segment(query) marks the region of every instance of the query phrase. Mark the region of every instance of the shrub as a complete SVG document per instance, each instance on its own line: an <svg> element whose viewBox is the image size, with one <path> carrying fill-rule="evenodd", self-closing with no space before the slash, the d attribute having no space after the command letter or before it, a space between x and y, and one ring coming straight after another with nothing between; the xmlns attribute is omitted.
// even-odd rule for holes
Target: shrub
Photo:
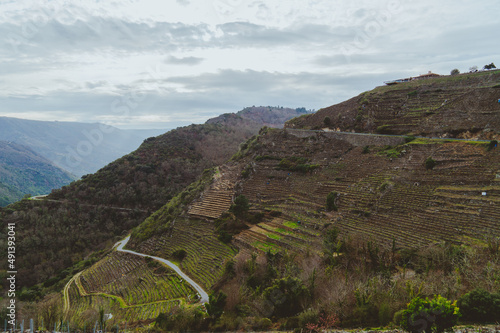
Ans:
<svg viewBox="0 0 500 333"><path fill-rule="evenodd" d="M227 296L224 292L220 292L216 294L213 293L209 295L209 303L206 303L205 305L207 312L211 317L218 318L222 315L226 302Z"/></svg>
<svg viewBox="0 0 500 333"><path fill-rule="evenodd" d="M247 198L243 195L240 195L235 199L234 204L231 205L230 210L232 212L237 216L243 216L248 212L250 205L249 207L249 202Z"/></svg>
<svg viewBox="0 0 500 333"><path fill-rule="evenodd" d="M458 305L460 308L463 316L463 320L468 321L473 321L477 323L481 323L492 322L498 319L498 315L500 312L500 293L494 294L490 293L482 289L476 289L462 296L458 301Z"/></svg>
<svg viewBox="0 0 500 333"><path fill-rule="evenodd" d="M488 146L487 150L489 151L496 147L497 147L498 143L498 141L496 140L492 140L488 145Z"/></svg>
<svg viewBox="0 0 500 333"><path fill-rule="evenodd" d="M285 317L293 315L299 312L302 308L303 303L309 298L309 292L307 288L300 279L289 276L281 279L274 280L272 286L265 289L263 296L273 305L274 309L273 313L278 316Z"/></svg>
<svg viewBox="0 0 500 333"><path fill-rule="evenodd" d="M326 204L326 209L329 211L333 211L331 210L337 211L338 209L336 202L335 204L338 194L338 193L334 191L332 191L327 195Z"/></svg>
<svg viewBox="0 0 500 333"><path fill-rule="evenodd" d="M368 146L364 146L362 150L362 154L366 154L370 152L370 147Z"/></svg>
<svg viewBox="0 0 500 333"><path fill-rule="evenodd" d="M181 249L174 251L172 254L173 257L178 260L181 261L186 257L187 253L184 249Z"/></svg>
<svg viewBox="0 0 500 333"><path fill-rule="evenodd" d="M433 159L430 157L428 157L425 161L425 165L426 169L430 170L434 168L437 164L437 162Z"/></svg>
<svg viewBox="0 0 500 333"><path fill-rule="evenodd" d="M460 71L459 70L455 68L456 69L451 70L450 75L456 75L460 74Z"/></svg>
<svg viewBox="0 0 500 333"><path fill-rule="evenodd" d="M419 297L414 298L408 305L406 310L402 311L402 317L400 324L402 328L412 333L419 333L424 331L428 333L435 331L439 333L451 328L456 324L460 316L459 308L456 306L456 302L453 303L440 295L436 295L431 301L429 298L423 299Z"/></svg>
<svg viewBox="0 0 500 333"><path fill-rule="evenodd" d="M329 126L331 125L331 118L327 116L326 116L323 121L324 125L328 127Z"/></svg>

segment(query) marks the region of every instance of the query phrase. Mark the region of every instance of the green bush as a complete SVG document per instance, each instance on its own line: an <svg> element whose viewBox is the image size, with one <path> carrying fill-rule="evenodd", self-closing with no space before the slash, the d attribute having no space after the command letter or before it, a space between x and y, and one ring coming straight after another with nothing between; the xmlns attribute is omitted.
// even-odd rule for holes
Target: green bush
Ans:
<svg viewBox="0 0 500 333"><path fill-rule="evenodd" d="M437 162L435 160L430 157L428 157L425 162L425 165L426 169L430 170L434 168L437 164Z"/></svg>
<svg viewBox="0 0 500 333"><path fill-rule="evenodd" d="M440 333L453 327L457 322L460 316L459 308L456 306L456 302L453 303L440 295L436 295L431 301L429 298L423 299L419 297L414 298L408 305L407 309L402 312L402 317L400 324L403 329L412 333L420 333L424 331L427 333L434 332Z"/></svg>
<svg viewBox="0 0 500 333"><path fill-rule="evenodd" d="M286 317L291 316L299 312L302 308L303 303L309 298L309 290L300 279L289 276L281 279L274 280L272 286L265 289L263 295L268 302L274 307L274 315L281 317Z"/></svg>
<svg viewBox="0 0 500 333"><path fill-rule="evenodd" d="M324 125L328 127L329 126L331 125L331 118L327 116L326 116L323 121Z"/></svg>
<svg viewBox="0 0 500 333"><path fill-rule="evenodd" d="M326 209L329 211L337 211L338 209L336 202L335 204L338 194L338 193L334 191L332 191L327 195L326 204Z"/></svg>
<svg viewBox="0 0 500 333"><path fill-rule="evenodd" d="M496 147L497 147L498 143L498 141L496 140L492 140L488 145L488 146L487 150L489 151Z"/></svg>
<svg viewBox="0 0 500 333"><path fill-rule="evenodd" d="M461 311L463 320L478 323L482 323L493 322L498 319L500 312L500 293L493 294L481 289L476 289L462 296L458 301L458 305Z"/></svg>
<svg viewBox="0 0 500 333"><path fill-rule="evenodd" d="M234 204L231 205L230 210L232 212L237 216L244 216L248 211L250 206L248 200L244 195L240 195L235 199Z"/></svg>

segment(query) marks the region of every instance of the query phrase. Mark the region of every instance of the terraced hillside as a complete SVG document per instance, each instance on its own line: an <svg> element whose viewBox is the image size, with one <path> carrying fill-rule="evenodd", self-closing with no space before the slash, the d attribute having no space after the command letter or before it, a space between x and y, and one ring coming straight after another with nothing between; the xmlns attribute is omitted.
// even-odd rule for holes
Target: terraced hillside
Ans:
<svg viewBox="0 0 500 333"><path fill-rule="evenodd" d="M181 303L195 301L196 295L193 289L169 268L155 261L125 253L113 252L88 269L77 275L69 282L68 289L67 302L69 306L67 313L68 317L72 320L75 326L83 326L89 320L88 315L93 310L101 308L112 315L116 319L112 322L124 322L131 323L143 320L150 320L156 318L160 312L164 312Z"/></svg>
<svg viewBox="0 0 500 333"><path fill-rule="evenodd" d="M285 125L289 128L315 129L326 128L359 132L420 135L432 137L453 137L494 139L500 136L500 76L500 70L451 76L445 76L397 84L390 86L381 86L344 102L320 110L312 115L307 115L291 120Z"/></svg>
<svg viewBox="0 0 500 333"><path fill-rule="evenodd" d="M419 139L404 144L403 138L391 137L394 142L393 146L387 146L387 137L371 136L372 146L357 145L355 141L356 134L346 134L350 141L337 139L339 134L287 130L283 131L270 131L258 138L242 160L250 174L247 178L239 178L238 192L249 198L253 210L281 212L280 218L270 218L235 237L237 245L261 249L317 247L321 245L319 237L328 226L336 225L344 235L363 235L389 247L394 239L399 247L415 248L442 241L460 243L482 238L486 235L500 233L500 155L497 148L488 151L488 143ZM336 192L338 211L327 212L325 208L326 196L332 192ZM301 167L285 163L299 156L303 163ZM425 161L430 157L437 163L433 169L427 169Z"/></svg>

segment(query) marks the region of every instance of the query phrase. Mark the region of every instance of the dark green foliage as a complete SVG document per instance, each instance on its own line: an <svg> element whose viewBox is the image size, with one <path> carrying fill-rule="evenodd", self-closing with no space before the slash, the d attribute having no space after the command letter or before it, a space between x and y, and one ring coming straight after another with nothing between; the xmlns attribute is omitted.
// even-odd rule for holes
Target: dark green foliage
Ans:
<svg viewBox="0 0 500 333"><path fill-rule="evenodd" d="M415 136L414 136L408 135L410 136L405 136L404 139L405 139L405 143L408 143L415 140L416 139Z"/></svg>
<svg viewBox="0 0 500 333"><path fill-rule="evenodd" d="M417 91L411 91L413 92L409 92L408 95L410 97L416 96L418 93Z"/></svg>
<svg viewBox="0 0 500 333"><path fill-rule="evenodd" d="M176 260L181 261L187 256L187 252L183 249L180 249L173 252L172 255Z"/></svg>
<svg viewBox="0 0 500 333"><path fill-rule="evenodd" d="M324 125L328 127L331 125L331 118L328 116L326 116L323 120Z"/></svg>
<svg viewBox="0 0 500 333"><path fill-rule="evenodd" d="M296 172L306 173L315 169L319 167L319 165L315 164L307 164L308 160L305 158L292 156L294 157L284 158L280 161L278 166L277 169L280 170L284 170Z"/></svg>
<svg viewBox="0 0 500 333"><path fill-rule="evenodd" d="M456 69L451 70L450 75L456 75L460 74L460 71L459 70L455 68Z"/></svg>
<svg viewBox="0 0 500 333"><path fill-rule="evenodd" d="M198 308L182 308L175 308L171 313L162 313L156 318L155 323L155 328L162 330L160 331L179 332L205 331L208 323L204 319L205 315L204 315L203 311Z"/></svg>
<svg viewBox="0 0 500 333"><path fill-rule="evenodd" d="M425 161L425 168L428 170L430 170L434 168L437 164L437 162L433 159L431 158L433 157L428 157Z"/></svg>
<svg viewBox="0 0 500 333"><path fill-rule="evenodd" d="M327 195L326 204L326 209L329 211L337 211L338 209L336 202L338 195L338 193L334 191L332 191Z"/></svg>
<svg viewBox="0 0 500 333"><path fill-rule="evenodd" d="M362 150L362 154L366 154L370 152L370 147L368 146L364 146Z"/></svg>
<svg viewBox="0 0 500 333"><path fill-rule="evenodd" d="M232 241L232 238L233 236L225 230L218 230L218 239L222 242L228 244Z"/></svg>
<svg viewBox="0 0 500 333"><path fill-rule="evenodd" d="M292 277L287 277L275 280L274 279L272 286L266 288L263 294L270 306L274 309L273 313L278 316L285 317L291 316L301 311L310 295L308 289L300 279Z"/></svg>
<svg viewBox="0 0 500 333"><path fill-rule="evenodd" d="M455 304L437 294L431 301L427 297L425 300L419 297L414 298L408 305L407 309L401 313L402 318L400 324L402 328L412 333L420 333L424 331L427 333L433 332L441 333L457 324L460 314L459 309Z"/></svg>
<svg viewBox="0 0 500 333"><path fill-rule="evenodd" d="M209 295L209 303L206 304L207 313L212 317L215 318L219 318L222 314L223 313L226 302L227 296L224 292L219 292L216 294L213 293Z"/></svg>
<svg viewBox="0 0 500 333"><path fill-rule="evenodd" d="M485 69L487 70L496 69L496 67L494 63L490 63L492 64L485 65L484 68Z"/></svg>
<svg viewBox="0 0 500 333"><path fill-rule="evenodd" d="M230 211L234 213L237 217L241 217L246 215L250 207L248 199L243 195L239 195L234 201L230 208Z"/></svg>
<svg viewBox="0 0 500 333"><path fill-rule="evenodd" d="M458 306L462 315L462 320L477 323L483 323L494 322L500 318L500 293L490 293L482 289L476 289L462 296L458 301Z"/></svg>
<svg viewBox="0 0 500 333"><path fill-rule="evenodd" d="M498 142L497 140L492 140L488 145L488 146L487 150L489 151L495 148L496 146L497 148Z"/></svg>

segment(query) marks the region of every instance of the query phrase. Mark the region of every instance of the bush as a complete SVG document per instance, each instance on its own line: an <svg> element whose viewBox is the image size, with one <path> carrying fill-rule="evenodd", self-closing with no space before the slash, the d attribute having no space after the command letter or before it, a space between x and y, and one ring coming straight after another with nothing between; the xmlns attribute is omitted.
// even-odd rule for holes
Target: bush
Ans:
<svg viewBox="0 0 500 333"><path fill-rule="evenodd" d="M329 211L337 211L338 209L336 202L335 204L338 194L338 193L334 191L332 191L327 195L326 204L326 209Z"/></svg>
<svg viewBox="0 0 500 333"><path fill-rule="evenodd" d="M237 216L244 216L248 211L250 206L248 200L244 195L240 195L235 199L234 204L231 205L230 210L232 212Z"/></svg>
<svg viewBox="0 0 500 333"><path fill-rule="evenodd" d="M174 251L172 254L173 257L179 261L181 261L186 257L187 253L184 249L181 249Z"/></svg>
<svg viewBox="0 0 500 333"><path fill-rule="evenodd" d="M408 305L407 309L402 312L402 318L400 322L402 328L412 333L419 333L424 331L428 333L435 331L439 333L451 328L456 324L460 316L459 308L456 306L456 302L452 303L452 302L437 294L431 301L429 298L423 299L419 297L414 298Z"/></svg>
<svg viewBox="0 0 500 333"><path fill-rule="evenodd" d="M451 70L450 75L456 75L460 74L460 71L459 70L455 68L456 69Z"/></svg>
<svg viewBox="0 0 500 333"><path fill-rule="evenodd" d="M302 308L303 303L310 297L309 292L307 288L300 279L291 277L285 277L285 278L274 280L272 286L265 289L263 296L274 306L274 315L282 317L287 317L298 313Z"/></svg>
<svg viewBox="0 0 500 333"><path fill-rule="evenodd" d="M482 289L476 289L462 296L457 302L463 316L463 320L479 323L493 322L498 319L498 315L500 312L500 293L494 294L490 293Z"/></svg>
<svg viewBox="0 0 500 333"><path fill-rule="evenodd" d="M427 170L430 170L434 168L437 164L437 162L433 159L430 157L428 157L425 162L425 166Z"/></svg>
<svg viewBox="0 0 500 333"><path fill-rule="evenodd" d="M329 126L331 125L331 118L327 116L326 116L323 121L324 125L328 127Z"/></svg>
<svg viewBox="0 0 500 333"><path fill-rule="evenodd" d="M496 140L492 140L488 145L488 146L487 150L489 151L496 147L497 147L498 143L498 141Z"/></svg>

